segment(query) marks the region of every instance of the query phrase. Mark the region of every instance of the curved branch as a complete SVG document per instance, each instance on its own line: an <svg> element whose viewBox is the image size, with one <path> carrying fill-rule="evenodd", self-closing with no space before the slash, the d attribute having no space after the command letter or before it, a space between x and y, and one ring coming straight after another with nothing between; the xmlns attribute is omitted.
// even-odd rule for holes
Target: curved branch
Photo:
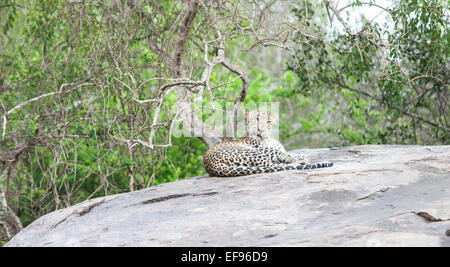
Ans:
<svg viewBox="0 0 450 267"><path fill-rule="evenodd" d="M41 95L28 100L24 102L18 104L8 111L6 112L6 116L26 105L30 103L34 102L46 97L56 95L62 94L66 94L72 92L78 88L82 86L88 85L92 85L91 83L87 83L83 81L84 82L78 83L72 83L62 84L59 91L57 91ZM74 86L73 88L63 91L61 90L65 87L69 87L67 86Z"/></svg>
<svg viewBox="0 0 450 267"><path fill-rule="evenodd" d="M369 3L363 2L360 4L364 5L368 5L372 6L377 7L387 12L392 15L392 11L386 8L381 6L374 3ZM347 5L342 8L341 8L338 10L339 12L349 7L353 6L353 4L348 4L350 5Z"/></svg>
<svg viewBox="0 0 450 267"><path fill-rule="evenodd" d="M18 104L9 110L5 112L2 116L3 121L2 126L2 137L3 139L6 133L7 116L19 109L28 104L39 100L50 96L66 94L72 92L78 88L82 86L89 85L93 85L90 83L85 82L91 78L89 78L85 80L80 82L74 83L70 83L62 84L59 90L60 91L57 91L41 95L28 100ZM63 91L61 90L65 87L69 87L70 86L74 86L73 88Z"/></svg>

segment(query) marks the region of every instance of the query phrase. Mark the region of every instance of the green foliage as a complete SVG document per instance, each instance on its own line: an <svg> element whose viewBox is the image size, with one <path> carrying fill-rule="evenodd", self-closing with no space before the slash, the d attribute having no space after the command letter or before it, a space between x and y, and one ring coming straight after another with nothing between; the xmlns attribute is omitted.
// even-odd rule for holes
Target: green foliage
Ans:
<svg viewBox="0 0 450 267"><path fill-rule="evenodd" d="M332 131L342 139L341 145L358 144L383 144L387 143L406 144L448 144L450 140L449 135L447 117L449 113L448 96L448 60L449 56L448 43L450 36L448 32L448 18L443 1L397 1L390 13L395 25L393 29L384 31L375 23L367 22L356 35L338 34L329 42L324 42L320 39L307 36L301 40L311 45L301 46L296 55L297 64L289 67L299 75L298 91L305 96L315 95L318 101L328 101L329 107L338 105L341 115ZM310 25L309 30L320 36L326 35L321 25ZM294 10L300 21L305 20L304 11ZM355 2L356 7L364 4ZM388 40L389 44L385 45L384 39ZM321 113L320 109L316 109L317 114Z"/></svg>
<svg viewBox="0 0 450 267"><path fill-rule="evenodd" d="M89 84L68 93L31 102L7 115L6 134L0 140L1 156L26 146L17 162L17 174L12 181L2 181L8 189L8 202L26 225L45 213L92 198L125 192L207 173L202 166L202 156L208 147L199 139L187 137L170 138L171 111L176 104L179 96L176 90L169 92L160 107L159 117L156 111L157 103L152 102L137 104L134 99L151 99L165 93L158 90L164 83L154 77L170 77L163 57L156 52L172 43L183 1L159 1L143 4L139 12L130 12L127 1L86 1L82 4L55 0L47 1L27 1L26 9L22 8L24 1L13 1L19 5L0 9L0 101L2 114L20 103L51 92L69 89L61 86L89 79ZM252 47L256 41L243 35L226 42L225 54L249 71L250 85L244 104L280 102L279 132L281 141L289 149L369 144L449 144L448 105L449 50L448 15L444 1L395 1L390 14L394 23L392 29L386 30L376 24L367 21L361 31L352 35L339 33L331 37L327 30L329 25L326 11L319 2L302 1L291 11L297 18L298 30L292 32L294 55L286 66L274 66L281 74L269 70L270 56L266 67L256 64L257 52L246 53L242 46ZM223 66L217 65L211 71L210 87L214 88L215 105L223 107L235 100L242 87L242 80ZM192 79L200 79L204 68L198 67L204 58L202 40L218 38L204 29L209 25L200 23L206 14L201 12L194 20L193 38L186 44L186 61L192 63ZM234 37L239 30L251 26L254 21L244 18L235 24L229 21L217 25L224 33ZM122 140L148 140L154 115L161 122L155 130L154 148ZM212 107L209 91L204 90L201 105L206 108ZM0 170L15 170L11 163L4 161ZM232 16L236 10L232 8L221 10L223 16ZM217 47L209 47L211 59L215 55ZM354 6L367 4L356 0ZM202 114L205 122L209 114ZM1 4L14 3L8 0Z"/></svg>

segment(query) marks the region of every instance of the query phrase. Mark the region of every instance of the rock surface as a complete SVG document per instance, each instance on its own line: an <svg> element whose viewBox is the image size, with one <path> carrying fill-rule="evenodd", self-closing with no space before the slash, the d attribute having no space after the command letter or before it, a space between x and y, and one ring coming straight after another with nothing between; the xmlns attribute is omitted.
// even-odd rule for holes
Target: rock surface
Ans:
<svg viewBox="0 0 450 267"><path fill-rule="evenodd" d="M450 246L450 236L447 236L450 224L450 146L358 146L345 148L294 151L309 153L313 160L329 160L335 163L334 167L302 171L291 171L231 178L196 177L156 186L148 189L90 200L43 216L16 235L6 246Z"/></svg>

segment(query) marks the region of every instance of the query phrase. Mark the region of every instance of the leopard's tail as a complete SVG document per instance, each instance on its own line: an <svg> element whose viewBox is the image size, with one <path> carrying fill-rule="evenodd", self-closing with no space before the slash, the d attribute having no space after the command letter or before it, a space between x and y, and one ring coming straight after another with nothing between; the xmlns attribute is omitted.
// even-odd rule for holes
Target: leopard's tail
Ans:
<svg viewBox="0 0 450 267"><path fill-rule="evenodd" d="M262 167L256 166L227 166L224 168L220 168L224 171L209 173L212 176L226 177L241 176L255 174L265 173L269 173L287 170L300 170L321 168L333 166L333 163L325 162L320 163L304 164L293 164L283 165L263 166Z"/></svg>

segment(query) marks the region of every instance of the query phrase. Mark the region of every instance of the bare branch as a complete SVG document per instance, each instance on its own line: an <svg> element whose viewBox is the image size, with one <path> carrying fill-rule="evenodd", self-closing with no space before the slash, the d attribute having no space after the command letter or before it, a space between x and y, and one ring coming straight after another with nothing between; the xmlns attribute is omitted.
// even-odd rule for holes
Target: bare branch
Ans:
<svg viewBox="0 0 450 267"><path fill-rule="evenodd" d="M92 83L87 83L83 81L84 82L62 84L59 91L57 91L41 95L28 100L24 102L18 104L5 113L6 116L11 114L13 112L28 104L39 100L46 97L57 95L70 93L82 86L92 85ZM73 86L72 88L68 90L62 91L63 88L68 87L70 87Z"/></svg>
<svg viewBox="0 0 450 267"><path fill-rule="evenodd" d="M332 4L331 4L329 0L323 0L324 3L327 9L331 9L340 23L343 25L347 33L351 36L355 36L351 31L348 25L342 18L340 15L339 9L338 11Z"/></svg>

